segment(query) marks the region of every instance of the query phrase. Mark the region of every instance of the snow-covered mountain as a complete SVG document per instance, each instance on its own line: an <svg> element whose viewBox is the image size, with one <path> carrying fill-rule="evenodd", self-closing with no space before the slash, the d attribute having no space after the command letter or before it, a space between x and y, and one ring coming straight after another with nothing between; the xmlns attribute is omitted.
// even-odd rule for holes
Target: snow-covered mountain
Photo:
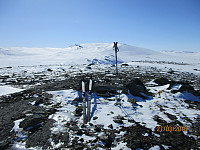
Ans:
<svg viewBox="0 0 200 150"><path fill-rule="evenodd" d="M76 44L72 46L65 48L38 48L16 47L12 47L0 48L0 67L13 66L20 66L39 65L62 64L87 64L92 62L95 63L100 63L111 64L115 62L113 47L113 43L94 43L90 44L79 44L81 45ZM185 61L189 61L188 58L184 60L177 58L177 54L167 53L163 53L143 48L128 45L124 44L118 44L119 50L120 50L118 54L119 62L127 62L144 60L159 61L180 61L178 62ZM200 56L200 53L195 53L194 56ZM176 57L172 56L176 54ZM192 55L193 53L189 54ZM190 56L193 58L195 57Z"/></svg>
<svg viewBox="0 0 200 150"><path fill-rule="evenodd" d="M114 58L115 60L113 49L113 44L109 43L94 43L92 44L82 44L80 45L76 44L67 48L33 48L19 47L1 48L0 51L1 62L1 66L31 65L64 64L77 64L98 63L102 63L106 64L115 63ZM141 48L130 46L123 44L119 44L120 51L119 54L119 62L121 62L135 60L135 56L139 56L140 59L144 57L145 56L153 56L157 55L157 52Z"/></svg>
<svg viewBox="0 0 200 150"><path fill-rule="evenodd" d="M17 66L24 66L47 65L61 65L92 64L90 63L97 64L115 64L115 55L113 49L113 43L92 43L88 44L76 44L72 46L65 48L38 48L16 47L8 47L0 48L0 67ZM164 67L168 67L173 69L177 69L180 71L186 71L194 73L199 73L193 70L199 68L200 68L200 52L190 53L161 52L155 51L148 49L128 45L119 43L118 45L119 49L118 56L118 63L129 63L132 65L138 65L147 66ZM180 64L182 65L180 68Z"/></svg>

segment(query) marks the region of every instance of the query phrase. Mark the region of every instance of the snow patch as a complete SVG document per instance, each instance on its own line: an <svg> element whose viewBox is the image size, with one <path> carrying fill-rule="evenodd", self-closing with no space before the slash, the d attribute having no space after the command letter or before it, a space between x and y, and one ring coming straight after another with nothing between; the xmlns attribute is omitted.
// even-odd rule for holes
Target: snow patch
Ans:
<svg viewBox="0 0 200 150"><path fill-rule="evenodd" d="M0 86L0 96L14 93L23 91L25 89L14 88L10 86Z"/></svg>

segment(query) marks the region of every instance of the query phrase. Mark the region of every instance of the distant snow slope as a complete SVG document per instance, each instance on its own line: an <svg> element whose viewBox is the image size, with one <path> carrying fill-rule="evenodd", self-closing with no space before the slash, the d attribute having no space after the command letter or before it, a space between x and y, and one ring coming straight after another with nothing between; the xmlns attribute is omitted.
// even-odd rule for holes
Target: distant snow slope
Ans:
<svg viewBox="0 0 200 150"><path fill-rule="evenodd" d="M115 57L113 49L113 43L93 43L91 44L79 44L81 45L76 44L67 48L36 48L16 47L12 47L0 48L0 67L15 66L24 66L43 65L66 64L87 64L91 63L100 64L115 64ZM200 61L200 52L193 53L189 53L161 52L151 50L119 43L118 45L119 49L118 58L119 63L135 61L160 61L181 62L195 65L199 65Z"/></svg>
<svg viewBox="0 0 200 150"><path fill-rule="evenodd" d="M177 60L182 61L180 60L190 63L196 63L200 64L200 52L196 52L180 51L165 51L161 53L176 57Z"/></svg>
<svg viewBox="0 0 200 150"><path fill-rule="evenodd" d="M0 86L0 96L9 94L22 91L23 89L14 88L9 86Z"/></svg>

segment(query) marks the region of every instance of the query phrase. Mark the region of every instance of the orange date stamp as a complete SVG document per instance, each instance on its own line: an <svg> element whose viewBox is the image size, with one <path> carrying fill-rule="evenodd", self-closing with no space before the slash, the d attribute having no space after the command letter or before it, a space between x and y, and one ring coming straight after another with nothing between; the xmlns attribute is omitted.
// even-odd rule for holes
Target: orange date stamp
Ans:
<svg viewBox="0 0 200 150"><path fill-rule="evenodd" d="M178 126L156 126L156 131L159 132L167 131L168 132L176 132L187 131L187 127L185 125L184 127Z"/></svg>

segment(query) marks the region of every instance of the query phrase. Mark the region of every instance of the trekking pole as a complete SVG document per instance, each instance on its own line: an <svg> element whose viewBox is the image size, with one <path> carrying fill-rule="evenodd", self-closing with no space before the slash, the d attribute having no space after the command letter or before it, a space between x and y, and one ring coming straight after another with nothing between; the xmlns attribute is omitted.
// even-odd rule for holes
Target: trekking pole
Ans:
<svg viewBox="0 0 200 150"><path fill-rule="evenodd" d="M85 83L86 82L82 81L82 90L83 104L83 122L85 125L86 121L86 105L85 92Z"/></svg>
<svg viewBox="0 0 200 150"><path fill-rule="evenodd" d="M119 77L118 76L118 70L117 57L117 52L119 52L119 48L117 46L118 42L114 42L114 46L113 47L115 52L116 64L116 84L115 82L116 86L116 96L115 97L117 101L117 97L118 91L117 93L118 89L118 82L117 82ZM119 100L120 98L120 92L119 94Z"/></svg>
<svg viewBox="0 0 200 150"><path fill-rule="evenodd" d="M90 78L89 83L89 96L88 103L88 107L87 118L88 116L87 120L89 123L90 119L91 107L91 99L92 85L92 78Z"/></svg>

